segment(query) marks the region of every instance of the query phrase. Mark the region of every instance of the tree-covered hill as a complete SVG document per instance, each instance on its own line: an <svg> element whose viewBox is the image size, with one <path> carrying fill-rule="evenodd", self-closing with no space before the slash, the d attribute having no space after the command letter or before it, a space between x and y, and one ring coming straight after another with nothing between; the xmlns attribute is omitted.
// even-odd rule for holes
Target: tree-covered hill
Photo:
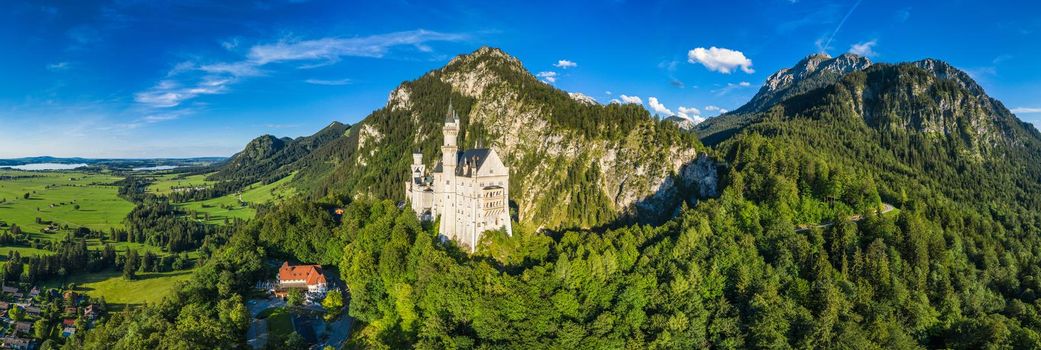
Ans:
<svg viewBox="0 0 1041 350"><path fill-rule="evenodd" d="M604 105L577 100L565 92L539 81L524 68L518 60L497 49L483 48L470 54L457 57L444 67L402 84L390 94L387 105L377 110L350 129L346 135L332 140L304 156L294 167L302 169L292 182L314 198L335 195L402 200L412 152L420 151L429 169L440 159L441 129L450 104L461 119L460 145L464 148L491 147L503 158L511 173L511 207L518 220L548 227L594 227L625 218L641 217L653 222L670 216L680 203L711 192L712 188L699 189L694 169L701 169L701 179L715 174L703 174L712 169L706 157L696 166L701 145L693 135L681 131L672 124L659 121L640 106L616 104Z"/></svg>
<svg viewBox="0 0 1041 350"><path fill-rule="evenodd" d="M273 274L263 263L267 258L294 259L336 265L351 291L349 313L355 320L351 345L361 348L484 349L574 348L735 349L747 348L910 349L1041 348L1041 137L1036 129L1020 121L961 72L936 60L903 64L877 64L747 115L746 123L709 149L723 162L719 197L700 201L661 225L632 225L603 230L572 229L546 234L537 230L538 221L517 224L512 238L498 231L486 234L473 255L461 251L394 201L332 195L313 200L296 199L262 212L255 221L236 226L225 246L211 256L188 283L160 305L113 317L70 342L86 348L143 348L243 348L247 320L243 298L257 281ZM369 146L382 143L381 138L416 137L412 131L392 135L392 125L437 130L441 101L428 97L448 95L469 121L465 143L492 142L498 129L483 127L482 100L448 91L479 89L478 81L436 78L453 74L448 68L403 85L410 94L395 101L429 106L429 116L396 111L396 104L378 111L354 130L301 160L315 165L301 170L334 185L378 196L384 176L370 164L398 164L396 153L418 144L428 157L439 141L405 143L392 152ZM632 136L609 125L572 123L577 119L547 117L544 122L583 140L616 140ZM632 106L601 106L620 113ZM638 115L629 127L650 123ZM330 210L338 206L346 210L340 218ZM885 203L899 208L881 215Z"/></svg>
<svg viewBox="0 0 1041 350"><path fill-rule="evenodd" d="M350 126L337 122L332 123L313 135L295 139L287 138L279 138L269 135L263 135L249 142L242 151L234 155L228 160L217 167L215 173L209 176L209 180L220 181L231 181L247 185L260 181L272 182L288 175L302 166L296 163L319 148L344 136Z"/></svg>

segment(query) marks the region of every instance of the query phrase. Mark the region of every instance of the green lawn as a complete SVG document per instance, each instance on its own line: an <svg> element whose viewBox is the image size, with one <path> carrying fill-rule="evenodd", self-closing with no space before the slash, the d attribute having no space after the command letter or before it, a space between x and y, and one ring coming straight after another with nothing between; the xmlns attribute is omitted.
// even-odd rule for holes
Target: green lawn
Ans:
<svg viewBox="0 0 1041 350"><path fill-rule="evenodd" d="M255 215L255 210L247 205L242 205L242 202L258 204L269 202L276 199L287 198L295 193L294 189L287 185L295 175L295 173L275 182L267 185L255 184L245 188L241 194L232 194L203 201L189 202L179 204L183 209L210 214L208 223L215 224L223 224L224 218L235 219L252 219Z"/></svg>
<svg viewBox="0 0 1041 350"><path fill-rule="evenodd" d="M160 273L139 273L136 280L127 280L123 278L121 272L107 271L97 273L77 274L63 279L52 279L43 285L48 288L58 288L69 283L76 283L75 290L94 297L104 297L107 304L119 308L131 305L138 305L157 302L170 293L177 284L190 278L193 270L184 270Z"/></svg>
<svg viewBox="0 0 1041 350"><path fill-rule="evenodd" d="M37 238L60 239L63 235L40 233L46 225L36 224L36 218L72 227L87 227L94 230L105 230L116 227L121 227L125 216L134 208L134 204L117 196L118 186L107 185L121 178L105 174L91 174L71 171L47 172L0 170L0 176L32 176L28 178L23 178L0 180L0 200L6 200L0 207L0 220L9 224L16 223L26 232L37 234ZM30 193L29 199L23 199L24 193Z"/></svg>
<svg viewBox="0 0 1041 350"><path fill-rule="evenodd" d="M287 307L283 307L275 310L267 317L268 323L268 328L272 339L284 339L295 330L292 323L292 315Z"/></svg>
<svg viewBox="0 0 1041 350"><path fill-rule="evenodd" d="M162 174L154 177L154 182L149 185L147 189L148 192L163 195L171 193L177 188L208 187L215 182L204 179L211 174L202 174L186 176L183 174Z"/></svg>

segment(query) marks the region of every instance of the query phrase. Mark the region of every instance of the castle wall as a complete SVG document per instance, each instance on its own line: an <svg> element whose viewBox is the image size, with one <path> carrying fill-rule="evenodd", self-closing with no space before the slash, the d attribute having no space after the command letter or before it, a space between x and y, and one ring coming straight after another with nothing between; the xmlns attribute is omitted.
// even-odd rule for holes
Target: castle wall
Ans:
<svg viewBox="0 0 1041 350"><path fill-rule="evenodd" d="M485 158L479 166L473 161L464 164L458 176L456 172L458 162L463 161L455 144L458 130L458 119L451 115L443 130L445 140L442 148L441 167L442 171L434 171L428 179L420 155L413 155L412 178L406 186L406 197L411 203L413 209L420 218L426 220L440 217L439 234L445 238L453 240L470 251L474 250L483 232L496 229L505 228L507 234L512 235L508 204L509 192L509 169L505 167L492 149L483 154Z"/></svg>

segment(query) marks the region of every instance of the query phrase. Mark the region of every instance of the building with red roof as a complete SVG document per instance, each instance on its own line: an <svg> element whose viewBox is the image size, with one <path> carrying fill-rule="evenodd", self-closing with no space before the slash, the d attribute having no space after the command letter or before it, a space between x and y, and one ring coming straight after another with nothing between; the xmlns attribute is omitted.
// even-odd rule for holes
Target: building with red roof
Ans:
<svg viewBox="0 0 1041 350"><path fill-rule="evenodd" d="M279 280L279 289L291 289L295 288L304 289L312 293L324 293L327 289L327 280L320 265L291 265L287 262L283 262L285 263L280 267L278 276Z"/></svg>

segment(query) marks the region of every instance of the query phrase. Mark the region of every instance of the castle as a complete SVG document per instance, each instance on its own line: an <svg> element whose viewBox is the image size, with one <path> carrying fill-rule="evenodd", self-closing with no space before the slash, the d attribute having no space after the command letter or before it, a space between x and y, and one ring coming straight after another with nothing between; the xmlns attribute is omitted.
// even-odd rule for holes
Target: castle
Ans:
<svg viewBox="0 0 1041 350"><path fill-rule="evenodd" d="M508 235L513 235L507 202L509 197L509 171L493 149L473 149L460 152L456 144L460 125L458 118L450 103L443 130L442 157L430 174L426 173L421 153L414 153L410 179L406 184L406 197L411 203L413 209L420 218L427 221L440 217L439 232L443 239L452 239L473 252L483 232L503 228Z"/></svg>

